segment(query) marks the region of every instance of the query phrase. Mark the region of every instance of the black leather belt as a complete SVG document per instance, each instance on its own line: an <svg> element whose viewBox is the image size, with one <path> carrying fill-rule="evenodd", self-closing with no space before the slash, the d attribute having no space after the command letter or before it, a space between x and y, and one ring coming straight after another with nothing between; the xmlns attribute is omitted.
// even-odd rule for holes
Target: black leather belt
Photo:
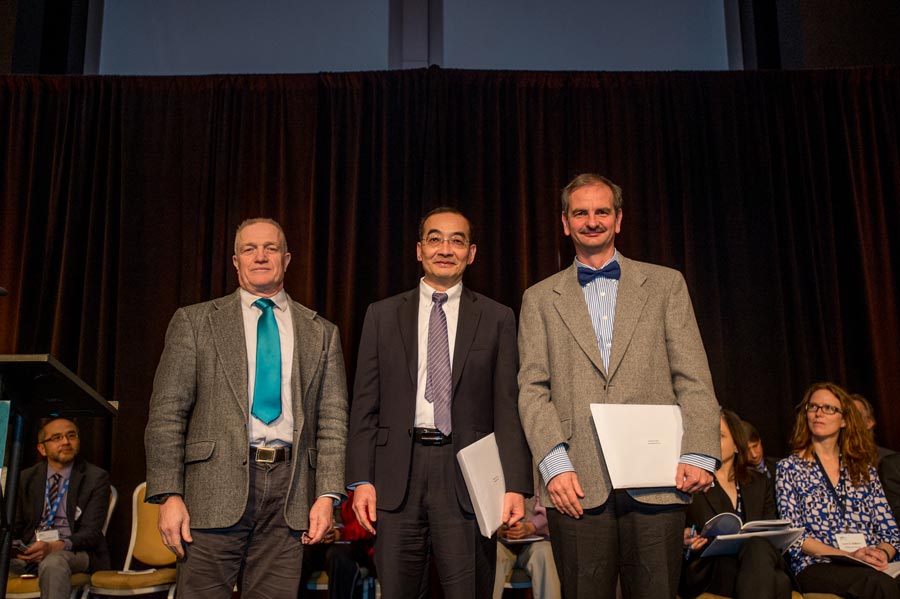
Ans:
<svg viewBox="0 0 900 599"><path fill-rule="evenodd" d="M291 447L287 446L277 447L257 447L251 446L249 453L251 461L262 463L275 463L290 460L291 454Z"/></svg>
<svg viewBox="0 0 900 599"><path fill-rule="evenodd" d="M452 442L451 435L444 435L439 429L423 428L416 428L412 429L413 441L425 446L440 446L449 444Z"/></svg>

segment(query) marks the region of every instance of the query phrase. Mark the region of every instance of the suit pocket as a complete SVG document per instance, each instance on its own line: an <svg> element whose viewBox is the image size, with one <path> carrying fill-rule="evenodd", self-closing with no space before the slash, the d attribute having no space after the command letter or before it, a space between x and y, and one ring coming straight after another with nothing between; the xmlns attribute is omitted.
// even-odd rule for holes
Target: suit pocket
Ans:
<svg viewBox="0 0 900 599"><path fill-rule="evenodd" d="M383 446L387 444L389 435L390 427L379 427L376 434L376 446Z"/></svg>
<svg viewBox="0 0 900 599"><path fill-rule="evenodd" d="M309 465L310 469L316 469L317 465L317 449L313 448L307 449Z"/></svg>
<svg viewBox="0 0 900 599"><path fill-rule="evenodd" d="M215 447L215 441L201 441L197 442L187 443L185 446L184 463L187 464L195 462L208 460L211 457Z"/></svg>

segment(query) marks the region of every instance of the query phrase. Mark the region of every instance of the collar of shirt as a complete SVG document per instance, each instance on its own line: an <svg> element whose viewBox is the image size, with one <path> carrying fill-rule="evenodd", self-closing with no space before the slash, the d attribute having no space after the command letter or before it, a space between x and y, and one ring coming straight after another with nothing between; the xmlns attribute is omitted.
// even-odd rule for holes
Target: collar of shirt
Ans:
<svg viewBox="0 0 900 599"><path fill-rule="evenodd" d="M47 479L51 478L55 474L59 474L62 482L70 478L73 467L73 464L70 464L64 468L58 471L48 464L47 471Z"/></svg>
<svg viewBox="0 0 900 599"><path fill-rule="evenodd" d="M600 269L594 269L593 267L583 263L578 260L577 255L574 260L576 267L582 267L591 269L595 270L599 270L605 267L612 262L619 259L619 255L617 249L615 249L612 257L601 265Z"/></svg>
<svg viewBox="0 0 900 599"><path fill-rule="evenodd" d="M429 312L433 301L432 294L438 291L425 282L424 276L420 279L419 292L419 298L420 312L423 305ZM449 310L458 310L458 306L462 291L462 281L444 291L448 296L448 300L444 303L445 312Z"/></svg>
<svg viewBox="0 0 900 599"><path fill-rule="evenodd" d="M260 309L252 306L252 304L259 299L262 299L262 296L257 296L242 288L241 287L240 292L242 306L246 309L260 311ZM288 307L288 302L286 293L283 288L270 298L275 304L274 308L284 312Z"/></svg>

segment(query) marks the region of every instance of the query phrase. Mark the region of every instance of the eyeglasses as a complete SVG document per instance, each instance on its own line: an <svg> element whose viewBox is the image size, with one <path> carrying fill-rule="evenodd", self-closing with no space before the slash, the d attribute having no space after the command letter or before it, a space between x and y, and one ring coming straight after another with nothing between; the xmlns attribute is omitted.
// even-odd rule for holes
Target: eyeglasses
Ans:
<svg viewBox="0 0 900 599"><path fill-rule="evenodd" d="M428 247L433 248L441 247L447 241L453 249L464 249L469 245L469 241L462 235L452 235L448 238L445 238L437 234L430 234L422 239L422 243Z"/></svg>
<svg viewBox="0 0 900 599"><path fill-rule="evenodd" d="M821 405L809 402L806 406L806 411L811 414L815 414L820 410L826 415L842 414L843 413L841 409L835 406L831 405Z"/></svg>
<svg viewBox="0 0 900 599"><path fill-rule="evenodd" d="M41 443L58 443L65 439L71 442L79 438L78 432L73 430L66 433L58 433L44 439Z"/></svg>

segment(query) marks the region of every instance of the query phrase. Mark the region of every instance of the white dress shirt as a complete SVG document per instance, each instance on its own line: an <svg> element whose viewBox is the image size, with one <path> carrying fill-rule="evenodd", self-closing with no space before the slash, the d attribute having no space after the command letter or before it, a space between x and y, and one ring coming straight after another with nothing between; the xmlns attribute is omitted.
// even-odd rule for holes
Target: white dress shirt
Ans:
<svg viewBox="0 0 900 599"><path fill-rule="evenodd" d="M433 405L425 399L425 394L427 371L427 351L430 316L433 304L432 294L437 291L427 284L423 277L420 282L419 289L419 301L417 335L418 355L416 405L414 426L418 428L435 428L434 421L434 410ZM448 333L449 351L452 373L452 367L462 285L461 281L445 291L448 296L447 300L443 305L443 310L446 316Z"/></svg>
<svg viewBox="0 0 900 599"><path fill-rule="evenodd" d="M283 289L270 298L275 304L273 311L277 325L280 340L282 369L281 376L281 415L268 425L250 414L252 406L256 371L256 352L258 320L263 312L252 304L261 298L252 294L242 288L240 292L245 337L248 372L248 391L249 437L251 446L276 446L291 445L293 438L293 419L291 385L294 345L294 332L291 312L287 295Z"/></svg>

